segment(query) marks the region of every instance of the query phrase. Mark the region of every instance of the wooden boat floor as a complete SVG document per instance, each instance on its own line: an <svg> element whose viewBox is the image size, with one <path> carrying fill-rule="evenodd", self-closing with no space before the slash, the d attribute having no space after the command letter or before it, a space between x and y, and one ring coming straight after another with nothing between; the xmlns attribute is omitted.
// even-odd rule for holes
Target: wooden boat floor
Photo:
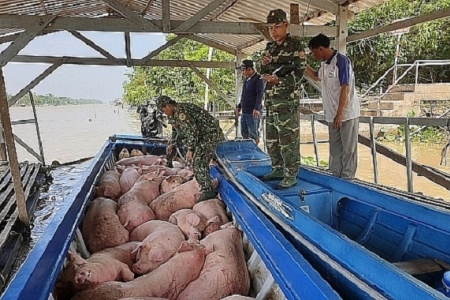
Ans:
<svg viewBox="0 0 450 300"><path fill-rule="evenodd" d="M422 259L417 259L413 260L394 263L395 266L412 275L417 275L429 273L442 271L446 271L450 270L450 265L445 262L441 260L428 258L424 258Z"/></svg>
<svg viewBox="0 0 450 300"><path fill-rule="evenodd" d="M30 234L18 219L19 214L17 207L12 176L8 165L0 165L0 250L2 254L0 258L0 289L2 289L12 268L13 264L21 245L23 238L23 234ZM31 221L36 206L44 176L41 171L42 165L40 164L20 163L20 173L25 196L28 215Z"/></svg>

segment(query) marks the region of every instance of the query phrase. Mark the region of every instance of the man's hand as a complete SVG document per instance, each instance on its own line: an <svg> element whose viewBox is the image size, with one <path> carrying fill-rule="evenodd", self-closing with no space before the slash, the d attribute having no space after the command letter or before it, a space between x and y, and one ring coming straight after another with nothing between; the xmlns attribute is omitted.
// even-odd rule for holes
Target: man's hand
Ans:
<svg viewBox="0 0 450 300"><path fill-rule="evenodd" d="M279 82L279 80L277 76L276 75L264 74L262 75L262 79L266 81L267 83L277 85Z"/></svg>
<svg viewBox="0 0 450 300"><path fill-rule="evenodd" d="M261 61L262 66L263 65L269 65L267 64L271 63L272 59L272 57L268 52L267 50L265 54L262 58Z"/></svg>
<svg viewBox="0 0 450 300"><path fill-rule="evenodd" d="M173 150L173 146L174 147L172 143L171 145L169 145L166 149L166 154L171 154Z"/></svg>
<svg viewBox="0 0 450 300"><path fill-rule="evenodd" d="M186 161L188 162L192 161L193 157L193 151L191 150L189 150L186 155Z"/></svg>
<svg viewBox="0 0 450 300"><path fill-rule="evenodd" d="M260 114L260 111L255 109L253 110L253 114L252 114L254 119L259 118Z"/></svg>
<svg viewBox="0 0 450 300"><path fill-rule="evenodd" d="M240 116L240 109L239 108L235 108L234 111L235 116L238 117Z"/></svg>
<svg viewBox="0 0 450 300"><path fill-rule="evenodd" d="M334 120L333 125L334 129L339 129L342 124L342 113L340 113L338 112L335 117Z"/></svg>

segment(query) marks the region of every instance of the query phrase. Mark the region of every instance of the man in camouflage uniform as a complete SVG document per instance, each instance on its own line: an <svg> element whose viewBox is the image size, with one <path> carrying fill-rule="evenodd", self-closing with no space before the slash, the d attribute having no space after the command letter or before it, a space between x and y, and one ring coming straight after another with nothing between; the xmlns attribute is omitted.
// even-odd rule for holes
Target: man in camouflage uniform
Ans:
<svg viewBox="0 0 450 300"><path fill-rule="evenodd" d="M179 138L184 138L184 144L187 149L186 159L188 162L193 160L193 167L194 175L201 188L202 192L198 202L213 198L216 195L212 188L209 169L209 163L214 156L216 147L218 143L225 140L222 130L219 125L219 121L212 116L205 110L191 103L178 103L167 96L160 96L156 101L158 108L167 115L170 123L176 125L176 132L175 141L170 143L177 144Z"/></svg>
<svg viewBox="0 0 450 300"><path fill-rule="evenodd" d="M267 82L265 90L266 120L266 140L268 152L272 161L272 172L263 177L263 180L284 179L274 188L279 189L286 189L296 184L296 178L300 164L299 135L299 115L298 111L299 101L299 88L306 62L301 42L293 38L287 32L288 25L286 14L282 9L270 10L267 20L269 32L274 41L266 44L265 54L261 60L261 72L263 79Z"/></svg>

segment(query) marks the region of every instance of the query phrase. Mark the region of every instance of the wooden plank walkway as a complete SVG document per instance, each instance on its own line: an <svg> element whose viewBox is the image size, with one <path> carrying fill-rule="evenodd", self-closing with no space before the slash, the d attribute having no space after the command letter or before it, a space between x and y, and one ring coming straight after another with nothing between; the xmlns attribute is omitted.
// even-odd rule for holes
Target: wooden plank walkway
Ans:
<svg viewBox="0 0 450 300"><path fill-rule="evenodd" d="M22 224L18 218L18 212L11 172L8 165L0 166L0 251L2 254L0 257L0 290L7 280L15 259L22 243L24 235L28 235L27 229ZM20 163L20 173L26 201L27 212L31 221L37 201L39 197L40 187L44 176L39 176L42 166L41 164Z"/></svg>

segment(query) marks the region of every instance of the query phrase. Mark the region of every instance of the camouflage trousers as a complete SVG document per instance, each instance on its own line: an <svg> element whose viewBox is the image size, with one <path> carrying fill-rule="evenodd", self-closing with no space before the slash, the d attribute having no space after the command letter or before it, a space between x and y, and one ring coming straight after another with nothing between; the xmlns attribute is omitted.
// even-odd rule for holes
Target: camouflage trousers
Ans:
<svg viewBox="0 0 450 300"><path fill-rule="evenodd" d="M195 149L193 161L193 170L195 178L199 184L202 191L205 192L213 191L211 184L210 171L209 166L210 162L215 156L215 151L218 143L224 141L225 139L222 132L204 136L203 137L196 146Z"/></svg>
<svg viewBox="0 0 450 300"><path fill-rule="evenodd" d="M299 134L299 115L296 107L282 107L269 105L267 106L266 121L266 142L268 153L271 157L273 170L283 170L284 177L293 177L297 175L299 169L300 163Z"/></svg>

